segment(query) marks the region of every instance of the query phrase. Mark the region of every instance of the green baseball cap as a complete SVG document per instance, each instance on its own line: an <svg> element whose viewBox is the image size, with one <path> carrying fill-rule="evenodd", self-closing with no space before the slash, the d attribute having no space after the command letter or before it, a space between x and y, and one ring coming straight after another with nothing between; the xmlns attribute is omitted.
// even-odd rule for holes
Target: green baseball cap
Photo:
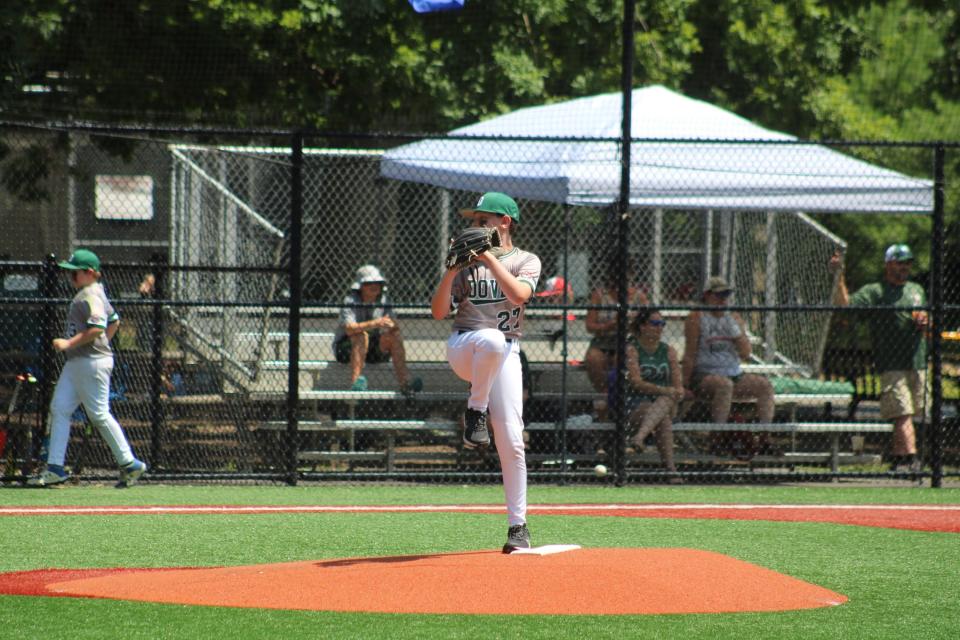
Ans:
<svg viewBox="0 0 960 640"><path fill-rule="evenodd" d="M96 254L91 251L84 249L77 249L71 255L68 260L59 262L58 267L71 270L92 270L98 272L100 271L100 261Z"/></svg>
<svg viewBox="0 0 960 640"><path fill-rule="evenodd" d="M498 192L487 192L482 195L478 201L475 207L461 211L461 215L470 218L474 217L474 213L481 212L490 213L509 217L519 224L520 220L520 213L517 203L508 195Z"/></svg>
<svg viewBox="0 0 960 640"><path fill-rule="evenodd" d="M908 245L904 244L894 244L887 248L885 255L885 262L905 262L914 260L914 256Z"/></svg>

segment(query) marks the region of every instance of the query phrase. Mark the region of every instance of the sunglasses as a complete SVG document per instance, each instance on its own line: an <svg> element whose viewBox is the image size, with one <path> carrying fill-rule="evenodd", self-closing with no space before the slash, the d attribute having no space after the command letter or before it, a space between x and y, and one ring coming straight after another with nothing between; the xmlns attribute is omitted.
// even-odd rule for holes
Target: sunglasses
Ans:
<svg viewBox="0 0 960 640"><path fill-rule="evenodd" d="M732 294L732 290L726 290L724 291L711 291L710 293L720 298L728 298Z"/></svg>
<svg viewBox="0 0 960 640"><path fill-rule="evenodd" d="M661 320L654 319L648 321L648 324L655 327L661 327L665 326L666 322L666 320L660 319Z"/></svg>

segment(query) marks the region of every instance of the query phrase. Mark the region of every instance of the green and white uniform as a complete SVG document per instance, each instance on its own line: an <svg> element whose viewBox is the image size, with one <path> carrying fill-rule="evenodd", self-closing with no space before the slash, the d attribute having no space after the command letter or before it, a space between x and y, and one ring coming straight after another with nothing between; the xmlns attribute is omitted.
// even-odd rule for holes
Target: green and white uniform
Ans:
<svg viewBox="0 0 960 640"><path fill-rule="evenodd" d="M509 523L515 525L526 523L526 470L523 437L523 400L521 360L519 356L525 305L515 305L507 299L496 280L483 263L477 262L456 276L451 289L452 304L455 310L453 330L447 344L447 356L453 370L460 378L470 383L469 408L488 412L501 464ZM535 292L541 269L540 260L536 255L515 248L499 257L499 262L518 280L527 284Z"/></svg>
<svg viewBox="0 0 960 640"><path fill-rule="evenodd" d="M69 339L93 326L105 330L94 341L65 351L66 361L55 388L50 406L50 439L47 464L63 466L70 433L71 416L82 403L90 421L108 444L119 466L129 465L134 459L130 446L119 424L110 411L109 404L110 380L114 363L113 355L106 332L108 326L120 319L98 281L81 289L74 297L68 310L63 338Z"/></svg>

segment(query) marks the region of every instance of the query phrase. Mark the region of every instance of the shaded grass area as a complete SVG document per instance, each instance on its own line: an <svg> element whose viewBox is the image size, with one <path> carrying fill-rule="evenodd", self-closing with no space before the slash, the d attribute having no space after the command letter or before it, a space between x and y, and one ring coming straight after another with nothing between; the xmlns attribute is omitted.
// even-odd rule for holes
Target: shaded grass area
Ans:
<svg viewBox="0 0 960 640"><path fill-rule="evenodd" d="M835 608L783 613L663 616L476 616L353 614L198 607L101 600L0 596L0 637L157 638L235 637L332 638L574 638L734 638L954 638L960 625L960 611L955 602L960 539L959 535L824 524L554 516L532 516L531 523L535 544L576 543L592 547L683 547L713 550L806 580L847 595L851 602ZM451 552L499 547L506 530L503 515L436 513L92 516L7 517L0 519L0 571L56 567L66 568L240 565L340 557ZM3 502L23 504L353 504L499 503L502 493L495 487L177 487L145 486L124 492L86 487L49 491L2 491ZM732 488L626 489L536 487L530 497L538 502L600 502L915 503L960 501L960 492L907 489Z"/></svg>

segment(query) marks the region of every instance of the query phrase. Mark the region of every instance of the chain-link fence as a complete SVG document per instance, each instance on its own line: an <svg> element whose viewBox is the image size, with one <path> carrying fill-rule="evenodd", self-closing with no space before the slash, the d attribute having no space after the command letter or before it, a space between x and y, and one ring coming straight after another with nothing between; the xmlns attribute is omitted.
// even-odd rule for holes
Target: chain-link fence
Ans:
<svg viewBox="0 0 960 640"><path fill-rule="evenodd" d="M123 319L115 339L111 407L154 478L313 480L500 478L496 453L464 450L460 430L469 385L452 373L445 356L451 320L435 321L429 308L449 239L466 221L458 214L487 189L516 194L522 215L514 242L541 258L542 272L522 327L527 465L533 478L611 482L932 478L933 484L960 475L960 436L957 420L960 313L956 258L943 253L945 147L726 141L635 142L628 207L620 197L617 176L621 147L617 140L498 138L379 139L258 133L256 142L215 131L157 136L82 129L0 129L6 148L22 151L5 157L0 314L5 479L20 480L34 468L42 445L47 406L62 361L49 345L62 331L71 289L55 265L77 247L93 248L103 260L102 282ZM403 350L365 362L360 386L340 329L343 309L377 314L387 303L400 330ZM66 461L78 477L94 479L115 474L111 452L78 410ZM890 244L909 243L917 256L850 256L843 229L872 229ZM656 424L643 423L658 395L671 396L672 378L653 389L642 378L665 362L686 392ZM387 300L364 305L351 297L362 265L374 265L384 276ZM711 352L738 352L728 369L709 369ZM24 157L43 156L43 173L31 173L21 166ZM893 167L934 167L933 174L909 176ZM920 282L917 286L875 285L898 278ZM608 465L614 473L597 480L596 464ZM370 352L377 354L381 336L370 331ZM854 260L869 266L858 271L843 268Z"/></svg>

